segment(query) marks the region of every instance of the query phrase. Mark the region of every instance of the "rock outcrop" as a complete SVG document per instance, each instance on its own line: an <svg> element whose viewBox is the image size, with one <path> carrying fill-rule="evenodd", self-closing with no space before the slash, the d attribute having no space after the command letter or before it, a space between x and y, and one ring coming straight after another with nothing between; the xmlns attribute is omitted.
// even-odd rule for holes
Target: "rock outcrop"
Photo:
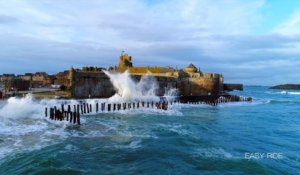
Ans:
<svg viewBox="0 0 300 175"><path fill-rule="evenodd" d="M285 84L281 85L278 85L270 87L270 89L276 89L291 90L300 90L300 84Z"/></svg>

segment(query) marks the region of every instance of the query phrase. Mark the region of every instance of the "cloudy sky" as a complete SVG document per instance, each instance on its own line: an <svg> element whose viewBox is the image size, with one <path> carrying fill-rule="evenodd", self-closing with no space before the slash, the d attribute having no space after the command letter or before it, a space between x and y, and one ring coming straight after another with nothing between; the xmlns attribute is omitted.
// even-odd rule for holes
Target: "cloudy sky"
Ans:
<svg viewBox="0 0 300 175"><path fill-rule="evenodd" d="M135 66L152 65L183 67L192 62L206 72L212 72L223 73L227 82L238 82L250 85L271 85L281 83L300 83L300 1L296 0L191 0L40 0L0 0L0 73L20 73L40 71L55 73L72 67L93 66L106 67L117 64L119 56L122 50L133 56L133 62Z"/></svg>

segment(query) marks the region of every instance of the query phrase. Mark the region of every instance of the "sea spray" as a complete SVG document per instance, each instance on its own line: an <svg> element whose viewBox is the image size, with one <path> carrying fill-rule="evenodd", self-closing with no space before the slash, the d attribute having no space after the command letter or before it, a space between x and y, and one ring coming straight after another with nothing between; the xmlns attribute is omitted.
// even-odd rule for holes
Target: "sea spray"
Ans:
<svg viewBox="0 0 300 175"><path fill-rule="evenodd" d="M13 97L9 98L5 104L1 107L0 112L1 119L6 118L22 118L30 116L32 118L39 118L43 110L44 109L42 104L40 103L36 103L34 99L30 93L23 98Z"/></svg>
<svg viewBox="0 0 300 175"><path fill-rule="evenodd" d="M52 104L57 103L57 101L51 100L42 100L42 101L34 99L30 93L26 97L20 98L16 97L12 97L8 99L4 102L0 108L0 165L2 160L1 159L8 155L12 155L21 152L35 150L56 142L61 138L64 138L65 134L64 130L66 125L62 122L52 122L48 120L44 116L44 110L45 106Z"/></svg>
<svg viewBox="0 0 300 175"><path fill-rule="evenodd" d="M107 71L103 71L109 78L117 92L112 98L111 96L111 100L132 101L144 100L151 101L158 101L160 97L157 97L157 92L159 88L158 84L156 80L151 74L147 73L147 74L142 76L139 82L135 82L131 77L128 71L126 71L123 73L112 73Z"/></svg>
<svg viewBox="0 0 300 175"><path fill-rule="evenodd" d="M128 71L126 71L123 73L118 73L114 72L104 71L104 72L110 79L117 93L112 97L107 100L112 102L125 101L159 101L159 99L158 94L160 90L159 88L160 88L156 79L151 73L152 72L147 72L147 74L143 75L139 81L134 81ZM175 100L175 99L178 95L178 91L177 89L172 87L167 87L169 88L164 88L164 95L167 99L168 101Z"/></svg>

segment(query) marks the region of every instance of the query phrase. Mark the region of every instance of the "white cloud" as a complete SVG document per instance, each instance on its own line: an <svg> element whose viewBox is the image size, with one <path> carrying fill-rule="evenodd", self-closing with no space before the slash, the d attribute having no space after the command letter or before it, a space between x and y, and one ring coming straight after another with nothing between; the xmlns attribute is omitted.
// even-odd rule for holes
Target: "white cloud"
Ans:
<svg viewBox="0 0 300 175"><path fill-rule="evenodd" d="M298 11L291 15L291 16L288 20L284 22L277 27L275 28L274 32L277 33L284 35L300 35L300 11Z"/></svg>
<svg viewBox="0 0 300 175"><path fill-rule="evenodd" d="M264 0L245 1L241 0L222 0L218 1L204 0L178 0L162 1L151 5L143 0L117 0L113 1L107 0L62 0L58 1L48 0L35 1L31 0L10 0L9 2L0 0L0 44L0 63L0 71L14 70L18 72L44 70L54 72L69 68L71 65L76 66L90 65L107 66L117 64L118 56L123 49L133 56L134 65L166 65L184 67L192 61L204 70L224 73L226 77L250 84L251 81L264 82L263 80L251 79L251 75L261 74L272 75L268 72L288 72L282 65L286 67L291 66L291 60L299 57L299 38L275 34L260 36L253 36L252 27L260 21L261 16L260 11L265 2ZM297 26L297 20L292 20L284 25L288 29L291 25ZM249 82L245 81L244 77L249 77ZM293 65L291 69L296 69Z"/></svg>

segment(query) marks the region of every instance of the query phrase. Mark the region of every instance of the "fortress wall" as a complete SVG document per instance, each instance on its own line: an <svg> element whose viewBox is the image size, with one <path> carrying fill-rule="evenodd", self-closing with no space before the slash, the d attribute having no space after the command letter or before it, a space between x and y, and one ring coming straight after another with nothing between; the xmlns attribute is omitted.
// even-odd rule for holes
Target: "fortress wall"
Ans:
<svg viewBox="0 0 300 175"><path fill-rule="evenodd" d="M55 80L54 79L54 84L59 85L63 85L67 87L68 88L72 87L71 86L70 73L70 71L63 71L65 72L61 72L57 74Z"/></svg>
<svg viewBox="0 0 300 175"><path fill-rule="evenodd" d="M79 98L90 98L88 97L95 98L106 98L110 97L115 94L115 91L109 79L109 77L102 72L79 72L81 71L75 72L74 70L72 77L72 84L71 91L72 97Z"/></svg>
<svg viewBox="0 0 300 175"><path fill-rule="evenodd" d="M155 78L157 79L159 87L159 90L158 95L163 95L169 91L171 89L177 89L178 87L178 79L176 78L168 77L164 77L156 76Z"/></svg>
<svg viewBox="0 0 300 175"><path fill-rule="evenodd" d="M163 95L171 89L179 88L178 87L178 79L173 77L168 77L155 74L156 75L153 75L157 82L159 89L157 93L157 95L163 96L161 95ZM132 75L132 77L136 82L140 81L140 80L143 75L139 75L135 74L136 75Z"/></svg>
<svg viewBox="0 0 300 175"><path fill-rule="evenodd" d="M210 94L212 95L216 95L223 91L223 77L219 74L203 74L203 76L200 76L180 78L169 76L163 76L160 74L154 74L154 76L157 81L159 88L157 95L164 95L168 90L173 89L178 89L179 95L188 96L201 96ZM110 97L115 94L115 90L108 77L101 71L97 72L81 71L74 71L71 74L71 87L72 97L77 98L88 98L90 94L91 98L106 98ZM139 75L135 74L131 76L136 82L140 81L142 75L138 74Z"/></svg>
<svg viewBox="0 0 300 175"><path fill-rule="evenodd" d="M185 78L180 81L179 91L181 95L186 96L198 96L207 95L210 93L211 95L215 95L219 94L222 90L222 82L220 78L212 78L208 76L202 76L204 77L196 78Z"/></svg>

